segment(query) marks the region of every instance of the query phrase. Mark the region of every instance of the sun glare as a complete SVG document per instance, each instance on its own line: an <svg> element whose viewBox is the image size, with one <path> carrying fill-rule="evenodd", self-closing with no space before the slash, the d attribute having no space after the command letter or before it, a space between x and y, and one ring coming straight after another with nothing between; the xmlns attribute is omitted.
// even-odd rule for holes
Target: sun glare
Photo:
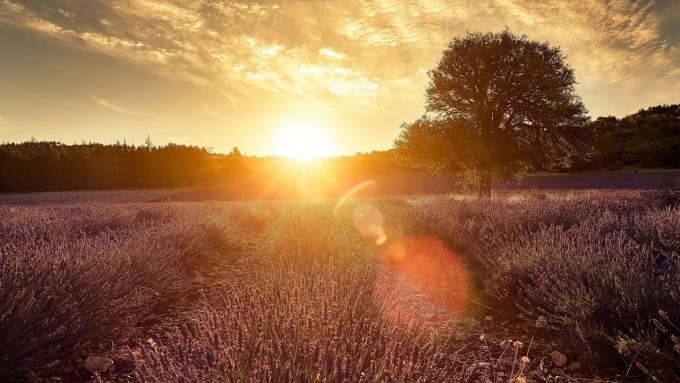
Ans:
<svg viewBox="0 0 680 383"><path fill-rule="evenodd" d="M324 129L317 125L308 122L294 121L283 123L278 133L274 145L274 155L279 156L305 161L313 158L328 157L332 155L330 141Z"/></svg>

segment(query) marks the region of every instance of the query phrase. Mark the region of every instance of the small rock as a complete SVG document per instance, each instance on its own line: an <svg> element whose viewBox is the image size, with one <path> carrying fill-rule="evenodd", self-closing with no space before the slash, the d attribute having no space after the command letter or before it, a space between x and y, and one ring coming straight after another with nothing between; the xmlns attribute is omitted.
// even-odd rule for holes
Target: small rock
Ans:
<svg viewBox="0 0 680 383"><path fill-rule="evenodd" d="M109 358L105 357L93 356L89 356L85 362L85 368L89 371L93 373L97 372L98 373L102 373L108 370L113 364L113 360Z"/></svg>
<svg viewBox="0 0 680 383"><path fill-rule="evenodd" d="M459 341L463 341L467 339L468 337L466 333L457 333L455 336L455 340Z"/></svg>
<svg viewBox="0 0 680 383"><path fill-rule="evenodd" d="M500 344L501 347L503 348L507 348L511 342L512 341L505 339L507 340L503 340Z"/></svg>
<svg viewBox="0 0 680 383"><path fill-rule="evenodd" d="M204 285L205 283L205 279L202 275L198 274L190 281L196 284Z"/></svg>
<svg viewBox="0 0 680 383"><path fill-rule="evenodd" d="M573 371L577 370L581 368L581 363L577 361L573 361L569 363L567 367L568 369Z"/></svg>
<svg viewBox="0 0 680 383"><path fill-rule="evenodd" d="M493 319L493 317L491 316L487 316L483 319L485 319L485 321L492 321Z"/></svg>
<svg viewBox="0 0 680 383"><path fill-rule="evenodd" d="M561 367L565 366L567 362L567 358L565 355L558 351L554 351L550 354L554 363L557 367Z"/></svg>

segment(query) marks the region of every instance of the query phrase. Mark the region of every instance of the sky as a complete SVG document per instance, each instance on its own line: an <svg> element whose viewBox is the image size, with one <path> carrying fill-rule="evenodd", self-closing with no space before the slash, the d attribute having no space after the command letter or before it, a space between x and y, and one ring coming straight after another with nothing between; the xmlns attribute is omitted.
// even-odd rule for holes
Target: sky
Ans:
<svg viewBox="0 0 680 383"><path fill-rule="evenodd" d="M511 32L560 47L575 70L577 90L592 117L611 115L622 117L647 106L680 103L680 1L672 0L461 0L289 1L143 0L0 0L0 141L53 140L69 143L85 141L112 143L118 140L141 145L148 135L155 144L175 143L211 147L216 152L229 152L234 146L251 155L272 155L287 127L298 125L321 130L331 144L328 154L339 155L390 148L402 122L412 121L423 114L428 71L435 66L448 42L468 32L497 32L509 28Z"/></svg>

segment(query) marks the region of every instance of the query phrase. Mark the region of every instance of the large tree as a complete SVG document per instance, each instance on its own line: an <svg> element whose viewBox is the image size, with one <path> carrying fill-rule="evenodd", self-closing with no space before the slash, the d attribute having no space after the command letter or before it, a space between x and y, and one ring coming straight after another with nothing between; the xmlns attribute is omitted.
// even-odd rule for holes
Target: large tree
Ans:
<svg viewBox="0 0 680 383"><path fill-rule="evenodd" d="M500 177L507 181L516 179L533 170L568 166L573 154L589 150L592 145L592 133L588 127L587 111L574 90L575 80L573 69L565 63L565 57L558 48L530 40L525 36L516 36L506 30L499 33L469 33L450 42L437 66L429 72L430 82L427 88L426 114L415 122L403 124L401 133L395 142L397 153L409 163L433 171L438 171L455 168L462 169L463 180L478 187L480 195L490 195L492 178Z"/></svg>

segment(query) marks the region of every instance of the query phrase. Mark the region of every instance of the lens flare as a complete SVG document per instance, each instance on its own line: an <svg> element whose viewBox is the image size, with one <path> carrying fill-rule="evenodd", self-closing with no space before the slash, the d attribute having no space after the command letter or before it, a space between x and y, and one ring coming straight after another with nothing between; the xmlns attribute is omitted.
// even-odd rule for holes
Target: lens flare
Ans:
<svg viewBox="0 0 680 383"><path fill-rule="evenodd" d="M378 188L378 183L373 180L366 180L356 185L343 194L337 201L333 209L333 214L337 217L342 217L346 212L351 214L352 221L356 229L365 237L373 239L377 245L383 245L387 240L387 235L384 226L384 219L382 214L379 209L367 203L363 203L357 204L356 199L360 197L365 197L374 194Z"/></svg>
<svg viewBox="0 0 680 383"><path fill-rule="evenodd" d="M378 187L378 183L373 180L366 180L354 186L342 195L337 201L334 207L333 212L336 216L342 207L352 203L353 199L359 196L364 196L374 194Z"/></svg>
<svg viewBox="0 0 680 383"><path fill-rule="evenodd" d="M352 220L356 228L363 236L375 239L376 244L381 245L385 243L387 239L387 236L383 226L384 222L383 216L379 209L369 204L361 204L354 209L352 216Z"/></svg>
<svg viewBox="0 0 680 383"><path fill-rule="evenodd" d="M467 271L463 261L446 247L440 240L432 237L408 237L390 244L380 256L385 272L379 277L376 288L376 297L384 303L388 315L392 320L409 324L436 324L454 318L463 311L470 298L470 289Z"/></svg>

